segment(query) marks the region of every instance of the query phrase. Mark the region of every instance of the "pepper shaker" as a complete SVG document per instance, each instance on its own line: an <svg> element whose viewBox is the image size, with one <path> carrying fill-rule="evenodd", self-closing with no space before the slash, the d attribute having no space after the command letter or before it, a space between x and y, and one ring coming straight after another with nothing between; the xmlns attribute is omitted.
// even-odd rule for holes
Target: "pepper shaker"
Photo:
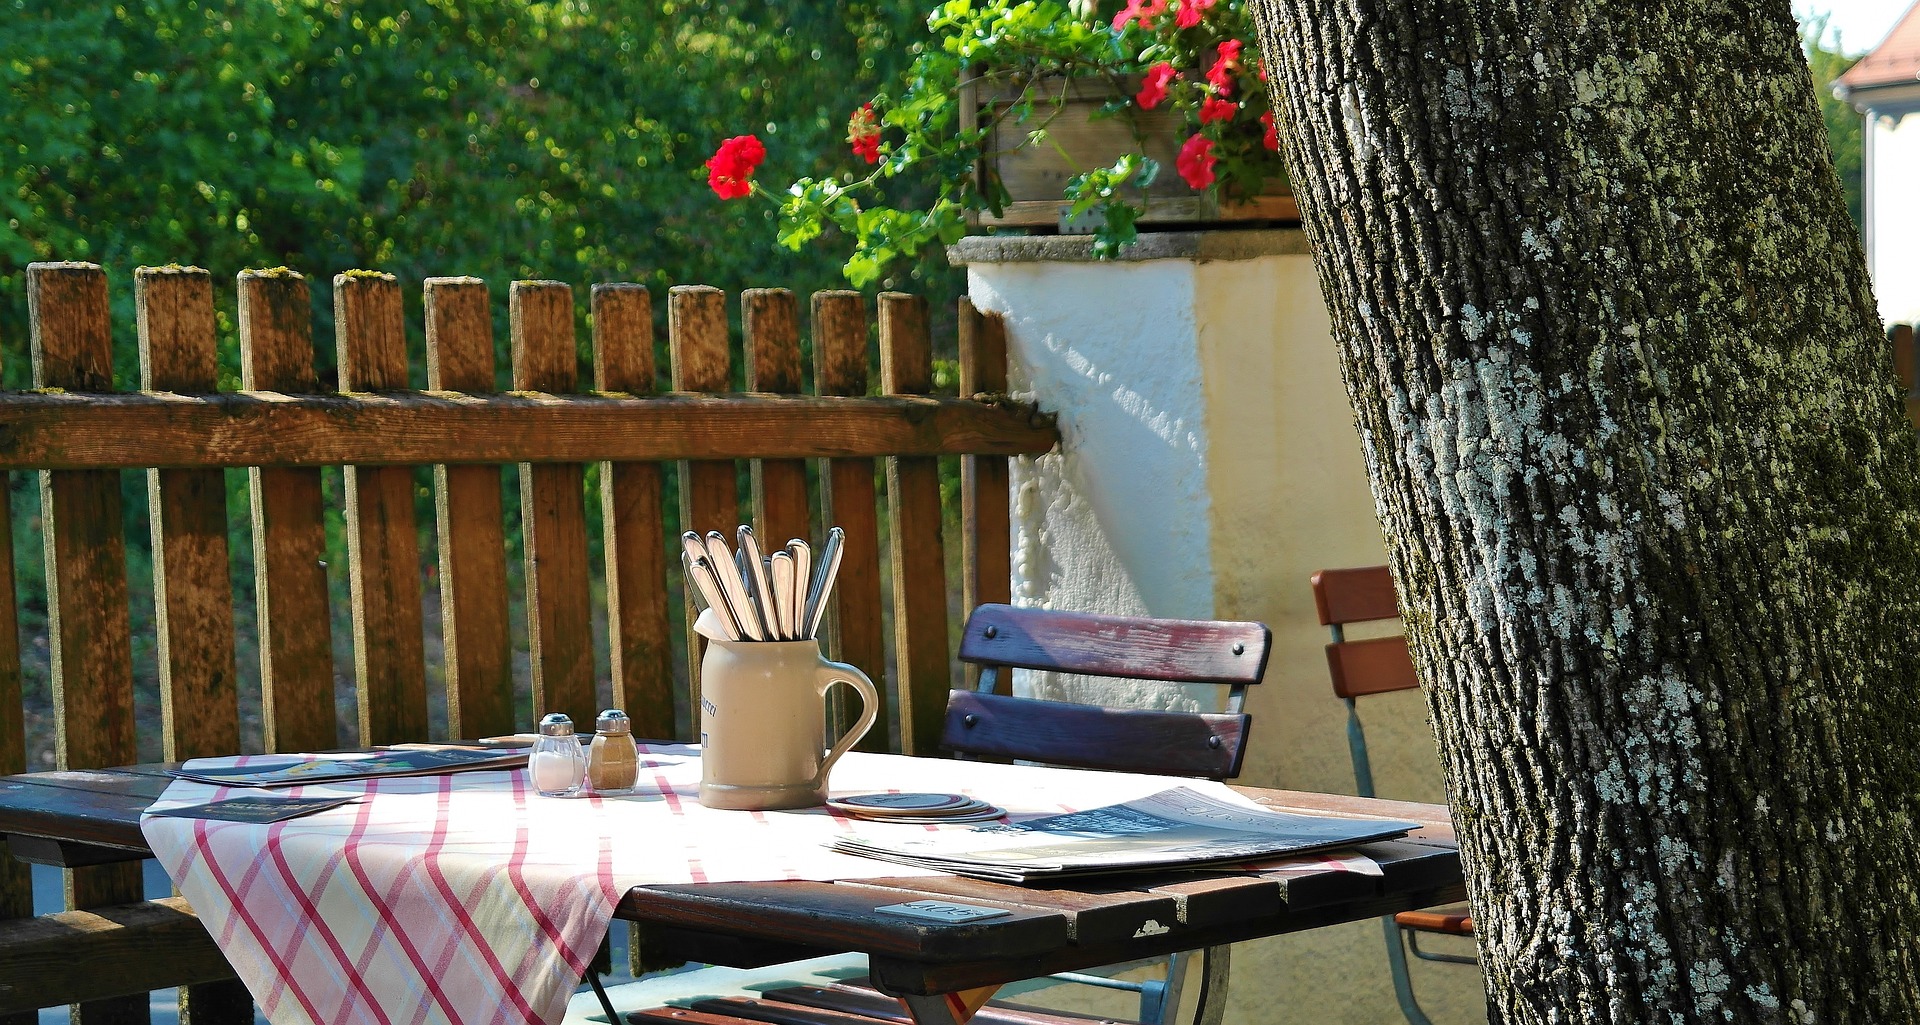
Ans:
<svg viewBox="0 0 1920 1025"><path fill-rule="evenodd" d="M540 720L538 737L529 756L529 772L535 790L541 795L551 797L571 797L580 792L588 760L575 733L572 720L563 713L551 713Z"/></svg>
<svg viewBox="0 0 1920 1025"><path fill-rule="evenodd" d="M621 709L608 709L599 713L596 722L596 734L590 745L587 774L594 795L617 795L631 793L637 784L638 768L637 750L631 734L631 720Z"/></svg>

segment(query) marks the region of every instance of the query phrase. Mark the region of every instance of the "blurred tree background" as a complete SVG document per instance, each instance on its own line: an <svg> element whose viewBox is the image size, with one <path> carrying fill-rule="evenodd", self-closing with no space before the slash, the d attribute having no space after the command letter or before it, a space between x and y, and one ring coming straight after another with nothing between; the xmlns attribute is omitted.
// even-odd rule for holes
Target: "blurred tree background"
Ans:
<svg viewBox="0 0 1920 1025"><path fill-rule="evenodd" d="M1862 116L1847 102L1833 95L1833 82L1858 60L1858 56L1847 56L1828 30L1829 18L1825 15L1818 15L1803 22L1801 28L1803 49L1807 57L1837 171L1845 191L1850 214L1857 227L1861 224L1863 215L1862 186L1863 163Z"/></svg>
<svg viewBox="0 0 1920 1025"><path fill-rule="evenodd" d="M845 285L826 246L794 254L775 245L771 204L719 201L707 187L703 163L724 137L753 133L767 144L763 181L835 174L855 167L846 139L848 115L906 67L925 34L926 0L384 0L127 0L114 4L0 0L0 375L6 388L30 386L24 270L31 261L88 260L106 267L113 297L118 384L138 387L131 275L137 265L193 264L213 272L224 388L239 386L234 275L244 268L286 266L306 274L313 293L316 354L324 382L333 380L331 276L356 267L395 273L407 295L416 387L425 384L419 284L428 276L473 275L488 281L494 299L500 385L507 385L506 286L518 278L557 279L575 286L583 383L591 380L585 321L591 283L641 281L654 291L664 375L665 288L674 284L789 287L799 295ZM28 690L46 698L46 644L35 488L30 474L12 474ZM134 595L141 721L157 717L144 475L125 474L130 586ZM229 473L237 618L244 633L252 627L252 572L244 472ZM961 277L936 256L881 285L922 294L947 315L935 335L948 340ZM336 648L348 643L344 571L337 572ZM352 740L351 679L342 680L343 739ZM257 677L257 655L242 637L242 679ZM507 472L508 508L517 512L516 475ZM433 523L422 489L423 533Z"/></svg>
<svg viewBox="0 0 1920 1025"><path fill-rule="evenodd" d="M779 0L751 3L704 0L394 0L133 0L115 5L12 0L0 32L0 139L7 150L0 162L0 331L17 338L26 324L20 273L31 260L93 260L123 285L137 264L189 263L208 268L228 288L242 267L287 265L312 279L322 349L329 349L330 276L351 267L392 271L414 292L424 276L468 274L486 278L499 293L514 278L718 285L785 285L801 292L840 285L836 261L819 252L789 253L772 245L770 205L719 202L706 187L702 163L724 136L754 132L768 144L767 181L850 169L847 116L908 62L925 29L922 0ZM944 266L916 268L890 287L951 294ZM9 385L25 379L18 364L7 368Z"/></svg>

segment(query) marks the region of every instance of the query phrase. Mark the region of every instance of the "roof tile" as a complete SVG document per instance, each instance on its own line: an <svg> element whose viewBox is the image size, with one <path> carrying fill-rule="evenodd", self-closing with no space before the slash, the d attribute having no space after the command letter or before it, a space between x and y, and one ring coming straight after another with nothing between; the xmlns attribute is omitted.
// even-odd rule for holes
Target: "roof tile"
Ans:
<svg viewBox="0 0 1920 1025"><path fill-rule="evenodd" d="M1837 79L1837 84L1850 91L1870 87L1909 83L1920 79L1920 3L1916 3L1899 21L1881 44L1862 58Z"/></svg>

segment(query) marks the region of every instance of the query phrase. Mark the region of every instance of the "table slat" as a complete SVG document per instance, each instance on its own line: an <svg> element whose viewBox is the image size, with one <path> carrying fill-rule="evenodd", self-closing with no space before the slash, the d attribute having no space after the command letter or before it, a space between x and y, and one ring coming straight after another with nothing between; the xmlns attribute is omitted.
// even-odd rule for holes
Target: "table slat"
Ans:
<svg viewBox="0 0 1920 1025"><path fill-rule="evenodd" d="M875 907L899 902L876 888L847 884L796 881L764 883L682 884L635 887L619 904L616 915L787 942L812 944L846 950L867 950L935 960L960 958L979 950L996 950L1008 957L1030 956L1068 944L1068 919L1064 913L1015 910L1006 917L967 923L936 923L873 914Z"/></svg>
<svg viewBox="0 0 1920 1025"><path fill-rule="evenodd" d="M1178 925L1178 909L1175 897L1090 881L1075 889L1009 885L957 876L931 876L867 880L869 884L893 887L985 906L1016 907L1063 912L1068 917L1069 938L1076 943L1117 941L1142 930Z"/></svg>

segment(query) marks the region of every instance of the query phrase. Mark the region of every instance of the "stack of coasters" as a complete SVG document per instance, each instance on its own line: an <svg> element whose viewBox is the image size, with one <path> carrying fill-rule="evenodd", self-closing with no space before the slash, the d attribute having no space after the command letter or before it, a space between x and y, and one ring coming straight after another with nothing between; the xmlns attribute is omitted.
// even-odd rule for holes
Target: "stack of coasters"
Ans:
<svg viewBox="0 0 1920 1025"><path fill-rule="evenodd" d="M960 794L930 793L870 793L830 797L826 803L829 808L862 819L927 825L932 824L981 821L1003 817L1004 811L985 802Z"/></svg>

